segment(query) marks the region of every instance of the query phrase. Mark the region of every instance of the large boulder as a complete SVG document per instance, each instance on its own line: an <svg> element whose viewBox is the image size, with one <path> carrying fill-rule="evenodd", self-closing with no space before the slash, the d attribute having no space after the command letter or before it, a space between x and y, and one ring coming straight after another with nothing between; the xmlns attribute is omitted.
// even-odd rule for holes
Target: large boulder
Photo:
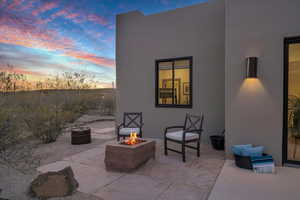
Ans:
<svg viewBox="0 0 300 200"><path fill-rule="evenodd" d="M0 200L7 200L9 199L5 199L0 197ZM2 193L2 189L0 187L0 195Z"/></svg>
<svg viewBox="0 0 300 200"><path fill-rule="evenodd" d="M34 180L32 182L30 186L30 194L35 197L37 197L41 199L46 199L54 197L62 197L71 195L76 189L79 185L74 176L73 169L72 171L71 167L66 167L66 168L60 171L56 172L49 172L42 174L41 174Z"/></svg>

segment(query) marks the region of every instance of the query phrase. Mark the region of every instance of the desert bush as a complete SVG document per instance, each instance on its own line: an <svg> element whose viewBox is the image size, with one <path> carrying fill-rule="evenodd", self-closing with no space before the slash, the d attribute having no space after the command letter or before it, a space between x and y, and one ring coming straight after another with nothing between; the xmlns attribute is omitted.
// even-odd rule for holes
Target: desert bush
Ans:
<svg viewBox="0 0 300 200"><path fill-rule="evenodd" d="M114 115L115 111L115 96L113 95L105 95L107 96L103 96L101 103L101 113L107 115Z"/></svg>
<svg viewBox="0 0 300 200"><path fill-rule="evenodd" d="M70 114L65 112L59 107L61 106L51 105L39 105L34 109L36 110L25 111L26 115L24 118L24 120L27 126L32 133L34 137L38 138L40 141L46 144L48 143L55 142L58 136L61 134L67 120L67 116Z"/></svg>
<svg viewBox="0 0 300 200"><path fill-rule="evenodd" d="M16 124L17 118L16 120L16 115L12 109L6 108L4 107L0 109L0 150L1 152L5 150L8 146L14 144L18 139L17 128Z"/></svg>
<svg viewBox="0 0 300 200"><path fill-rule="evenodd" d="M63 107L62 105L63 110L67 111L71 111L77 115L81 115L86 113L87 112L92 109L98 109L101 103L101 95L94 91L82 91L79 93L72 93L69 95L68 95L65 97Z"/></svg>

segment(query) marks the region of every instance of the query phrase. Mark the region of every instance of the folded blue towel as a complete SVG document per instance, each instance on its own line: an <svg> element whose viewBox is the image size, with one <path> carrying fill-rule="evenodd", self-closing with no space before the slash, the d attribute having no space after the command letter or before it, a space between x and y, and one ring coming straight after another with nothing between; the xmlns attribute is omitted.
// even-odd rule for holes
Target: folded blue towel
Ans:
<svg viewBox="0 0 300 200"><path fill-rule="evenodd" d="M275 166L274 161L272 157L273 156L267 155L265 156L252 157L251 159L253 170L254 172L259 173L275 173Z"/></svg>
<svg viewBox="0 0 300 200"><path fill-rule="evenodd" d="M273 162L273 157L270 155L267 155L263 156L255 156L251 157L251 162L258 162L268 160L272 160Z"/></svg>
<svg viewBox="0 0 300 200"><path fill-rule="evenodd" d="M252 144L247 144L243 145L234 145L232 146L232 150L233 154L242 156L242 151L246 148L252 147Z"/></svg>
<svg viewBox="0 0 300 200"><path fill-rule="evenodd" d="M264 148L263 146L259 146L255 147L246 147L241 150L242 157L243 156L248 156L252 157L257 156L255 157L260 156L264 155L263 154Z"/></svg>

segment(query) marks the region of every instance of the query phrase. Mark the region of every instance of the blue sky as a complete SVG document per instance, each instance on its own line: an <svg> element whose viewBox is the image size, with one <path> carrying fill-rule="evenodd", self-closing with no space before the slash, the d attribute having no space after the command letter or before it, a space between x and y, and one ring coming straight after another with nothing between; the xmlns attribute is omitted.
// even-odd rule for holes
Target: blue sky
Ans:
<svg viewBox="0 0 300 200"><path fill-rule="evenodd" d="M14 65L13 71L28 75L32 80L36 80L66 72L82 72L88 74L94 75L101 84L101 87L110 87L112 82L115 81L115 18L116 14L127 12L134 10L138 10L147 15L199 3L206 0L96 0L0 0L0 70L6 70L7 64Z"/></svg>

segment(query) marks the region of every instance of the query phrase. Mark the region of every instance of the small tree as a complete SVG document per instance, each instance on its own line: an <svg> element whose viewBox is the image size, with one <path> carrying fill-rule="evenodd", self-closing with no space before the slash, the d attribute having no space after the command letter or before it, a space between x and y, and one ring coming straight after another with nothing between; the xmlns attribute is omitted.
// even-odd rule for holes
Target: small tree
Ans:
<svg viewBox="0 0 300 200"><path fill-rule="evenodd" d="M35 110L25 111L25 112L27 116L24 117L24 120L27 126L35 137L42 141L41 142L46 144L49 143L55 142L58 137L62 132L66 120L65 119L65 114L66 113L61 110L60 106L54 105L50 106L40 105L35 108Z"/></svg>
<svg viewBox="0 0 300 200"><path fill-rule="evenodd" d="M22 74L17 74L19 73L14 72L14 66L7 64L6 71L4 71L0 72L0 90L3 92L15 92L18 90L19 90L23 89L23 85L18 83L25 82L26 77Z"/></svg>

